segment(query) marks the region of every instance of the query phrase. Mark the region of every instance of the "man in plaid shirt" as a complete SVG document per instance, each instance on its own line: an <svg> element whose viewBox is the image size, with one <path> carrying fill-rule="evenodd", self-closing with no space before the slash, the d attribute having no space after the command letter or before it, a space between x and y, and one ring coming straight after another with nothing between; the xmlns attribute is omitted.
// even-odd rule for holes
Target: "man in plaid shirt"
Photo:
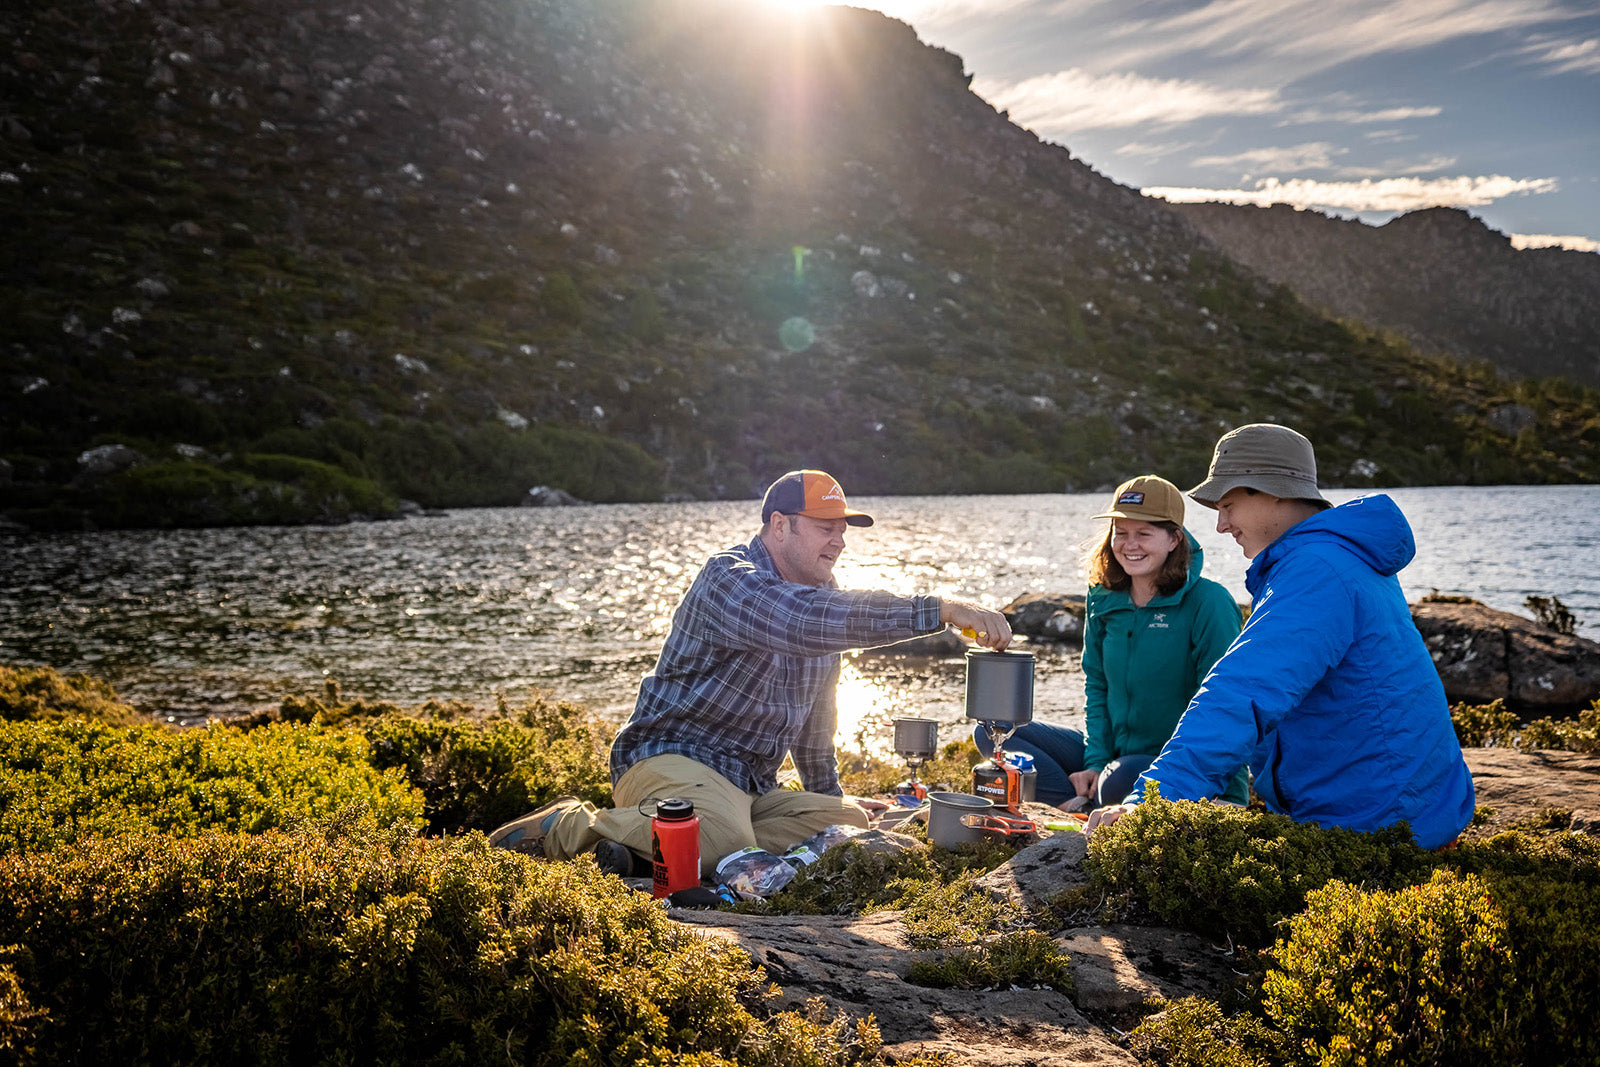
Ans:
<svg viewBox="0 0 1600 1067"><path fill-rule="evenodd" d="M723 857L751 845L779 854L831 824L869 825L864 809L842 796L833 743L841 651L883 645L938 631L948 624L974 632L980 645L1002 651L1011 639L1003 614L953 598L839 591L831 578L848 526L871 526L871 516L849 508L836 479L818 470L787 473L768 489L762 508L762 531L749 542L716 553L707 561L679 605L654 673L644 677L635 711L614 740L610 758L616 808L603 811L567 796L494 831L493 843L560 860L593 850L602 868L626 875L637 856L647 861L651 847L649 798L679 797L692 801L700 822L702 872L710 875ZM805 791L778 788L777 769L791 752Z"/></svg>

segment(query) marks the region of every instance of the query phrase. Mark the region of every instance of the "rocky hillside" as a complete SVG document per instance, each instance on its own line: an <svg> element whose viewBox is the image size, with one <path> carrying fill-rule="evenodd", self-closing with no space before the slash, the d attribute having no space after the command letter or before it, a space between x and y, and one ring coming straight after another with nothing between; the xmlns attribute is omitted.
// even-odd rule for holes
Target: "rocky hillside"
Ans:
<svg viewBox="0 0 1600 1067"><path fill-rule="evenodd" d="M1461 210L1440 208L1411 212L1378 227L1278 204L1267 208L1210 203L1175 205L1176 210L1242 264L1295 290L1310 304L1339 317L1359 320L1399 333L1419 349L1446 353L1464 361L1486 360L1508 377L1557 375L1600 386L1600 255L1555 248L1514 250L1509 239Z"/></svg>
<svg viewBox="0 0 1600 1067"><path fill-rule="evenodd" d="M389 511L401 498L438 506L513 503L541 483L596 500L747 496L793 465L828 466L855 492L1050 491L1106 485L1138 469L1198 478L1221 429L1258 418L1288 421L1315 437L1330 484L1591 480L1600 477L1600 404L1592 390L1502 381L1328 320L1230 260L1171 213L1016 127L970 92L959 57L922 45L907 25L855 8L799 13L742 0L347 0L61 0L0 10L0 280L0 509L31 525L303 521Z"/></svg>

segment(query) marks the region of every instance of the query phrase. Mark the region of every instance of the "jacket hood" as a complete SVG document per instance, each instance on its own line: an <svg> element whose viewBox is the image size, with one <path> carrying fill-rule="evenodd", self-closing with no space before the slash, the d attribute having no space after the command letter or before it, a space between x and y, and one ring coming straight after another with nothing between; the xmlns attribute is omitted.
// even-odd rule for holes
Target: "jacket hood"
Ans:
<svg viewBox="0 0 1600 1067"><path fill-rule="evenodd" d="M1338 547L1352 554L1381 576L1393 576L1409 564L1416 554L1414 536L1407 520L1391 498L1382 494L1373 494L1324 510L1294 526L1264 550L1252 563L1247 572L1247 586L1253 596L1276 560L1298 547L1314 544Z"/></svg>

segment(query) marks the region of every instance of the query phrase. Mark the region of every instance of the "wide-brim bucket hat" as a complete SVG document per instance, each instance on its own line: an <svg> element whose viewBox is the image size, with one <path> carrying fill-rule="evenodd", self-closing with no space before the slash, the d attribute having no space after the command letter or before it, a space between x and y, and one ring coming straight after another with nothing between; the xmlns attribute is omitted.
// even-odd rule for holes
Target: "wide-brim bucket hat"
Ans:
<svg viewBox="0 0 1600 1067"><path fill-rule="evenodd" d="M1277 424L1248 424L1230 431L1217 442L1206 479L1187 494L1199 503L1212 508L1231 490L1242 487L1286 499L1301 499L1326 507L1332 505L1321 496L1317 483L1315 455L1311 442L1295 430Z"/></svg>

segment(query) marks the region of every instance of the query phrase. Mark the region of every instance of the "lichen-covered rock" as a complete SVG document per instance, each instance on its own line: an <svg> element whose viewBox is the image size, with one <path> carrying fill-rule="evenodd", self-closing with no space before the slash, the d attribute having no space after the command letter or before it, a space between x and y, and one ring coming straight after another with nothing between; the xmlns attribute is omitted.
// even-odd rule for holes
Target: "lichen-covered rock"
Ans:
<svg viewBox="0 0 1600 1067"><path fill-rule="evenodd" d="M1024 593L1014 599L1002 609L1015 633L1030 637L1075 643L1082 643L1085 600L1083 595L1054 593Z"/></svg>
<svg viewBox="0 0 1600 1067"><path fill-rule="evenodd" d="M1520 616L1494 609L1476 601L1455 602L1425 601L1412 606L1412 616L1427 645L1450 700L1484 704L1499 698L1514 706L1542 708L1572 708L1600 699L1600 644L1580 637L1561 634Z"/></svg>

